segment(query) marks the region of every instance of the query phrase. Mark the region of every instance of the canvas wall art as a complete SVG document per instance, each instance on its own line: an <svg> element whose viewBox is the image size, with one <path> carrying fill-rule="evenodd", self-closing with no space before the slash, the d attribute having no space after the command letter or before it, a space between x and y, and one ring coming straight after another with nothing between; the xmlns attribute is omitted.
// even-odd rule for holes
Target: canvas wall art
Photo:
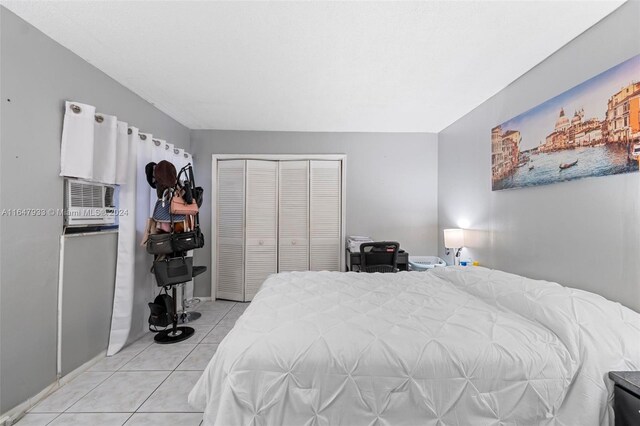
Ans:
<svg viewBox="0 0 640 426"><path fill-rule="evenodd" d="M638 171L638 159L640 155L640 54L517 116L493 128L491 136L492 152L492 189L497 190L542 185L593 176L603 176Z"/></svg>

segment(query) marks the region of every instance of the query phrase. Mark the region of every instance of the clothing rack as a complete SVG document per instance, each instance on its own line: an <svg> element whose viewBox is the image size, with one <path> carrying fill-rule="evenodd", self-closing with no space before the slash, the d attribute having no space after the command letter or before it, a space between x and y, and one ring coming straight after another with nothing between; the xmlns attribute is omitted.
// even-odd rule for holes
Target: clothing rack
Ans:
<svg viewBox="0 0 640 426"><path fill-rule="evenodd" d="M196 313L190 318L186 316L181 318L185 313L182 305L183 312L179 315L177 300L177 286L183 286L197 276L206 271L206 267L202 266L192 267L192 258L187 257L187 252L181 251L172 253L165 255L154 255L154 269L158 266L159 262L164 261L168 263L172 260L181 258L184 262L184 267L188 268L177 276L183 278L185 281L175 282L172 280L161 281L158 277L158 269L155 270L158 282L158 286L162 287L168 293L171 288L172 308L172 312L171 325L165 330L158 331L154 339L158 344L169 344L183 341L191 337L195 331L192 327L178 325L181 320L193 320L199 318L200 314ZM172 195L168 201L169 205L169 221L171 224L171 236L175 233L173 213L171 211L171 201L176 195L179 189L186 189L191 193L195 195L198 189L195 185L191 164L188 164L177 173L175 191L171 187L169 193ZM199 228L199 211L194 215L194 229ZM185 173L185 183L188 178L188 187L182 185L179 178ZM198 202L198 197L194 195L191 205ZM176 242L172 238L171 249L176 247L172 245ZM169 265L165 273L169 274ZM189 202L185 197L185 203ZM167 282L171 282L171 284L163 284ZM189 275L188 278L183 275ZM181 264L180 268L184 268ZM172 277L176 278L176 274Z"/></svg>

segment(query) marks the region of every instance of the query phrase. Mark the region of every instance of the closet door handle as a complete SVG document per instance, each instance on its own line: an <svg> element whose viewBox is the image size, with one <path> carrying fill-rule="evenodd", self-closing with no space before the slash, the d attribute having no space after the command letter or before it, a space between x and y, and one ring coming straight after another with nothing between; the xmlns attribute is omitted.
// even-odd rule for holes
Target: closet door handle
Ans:
<svg viewBox="0 0 640 426"><path fill-rule="evenodd" d="M263 240L259 240L259 244L260 246L264 245L264 241Z"/></svg>
<svg viewBox="0 0 640 426"><path fill-rule="evenodd" d="M291 243L292 245L296 245L297 243L297 241L296 240L292 240Z"/></svg>

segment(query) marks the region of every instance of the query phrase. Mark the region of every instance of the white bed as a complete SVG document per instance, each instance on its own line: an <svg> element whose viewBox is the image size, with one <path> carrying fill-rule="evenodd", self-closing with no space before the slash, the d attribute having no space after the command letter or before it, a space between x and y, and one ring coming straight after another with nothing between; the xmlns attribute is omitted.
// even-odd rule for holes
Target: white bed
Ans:
<svg viewBox="0 0 640 426"><path fill-rule="evenodd" d="M640 370L640 314L591 293L478 267L440 268L428 273L366 274L329 272L280 273L267 279L253 301L223 342L189 396L190 405L204 412L204 425L496 425L500 424L613 425L612 384L606 376L609 370Z"/></svg>

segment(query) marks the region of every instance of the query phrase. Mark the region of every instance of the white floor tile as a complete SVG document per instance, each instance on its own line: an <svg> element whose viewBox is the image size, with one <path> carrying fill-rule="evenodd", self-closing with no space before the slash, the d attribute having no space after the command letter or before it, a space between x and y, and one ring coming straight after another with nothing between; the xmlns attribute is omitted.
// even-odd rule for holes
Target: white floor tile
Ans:
<svg viewBox="0 0 640 426"><path fill-rule="evenodd" d="M153 343L152 333L147 333L139 340L127 346L115 355L108 357L106 357L92 366L88 371L116 371Z"/></svg>
<svg viewBox="0 0 640 426"><path fill-rule="evenodd" d="M187 399L189 393L202 374L202 371L174 371L162 384L146 401L137 411L142 412L197 412L188 404Z"/></svg>
<svg viewBox="0 0 640 426"><path fill-rule="evenodd" d="M53 426L87 426L91 425L108 426L122 426L128 420L132 413L63 413L48 425Z"/></svg>
<svg viewBox="0 0 640 426"><path fill-rule="evenodd" d="M198 323L199 324L208 324L215 325L225 316L225 312L220 311L208 310L199 311L202 315L198 320L194 322L194 324Z"/></svg>
<svg viewBox="0 0 640 426"><path fill-rule="evenodd" d="M243 313L243 311L236 311L232 310L228 312L223 319L224 320L232 320L230 319L237 320Z"/></svg>
<svg viewBox="0 0 640 426"><path fill-rule="evenodd" d="M233 327L248 305L227 301L201 303L195 310L203 313L203 318L186 325L194 328L195 332L191 338L178 344L162 345L153 342L154 333L148 333L113 356L105 358L55 392L35 407L16 424L20 426L72 426L76 425L103 426L119 425L136 426L151 425L155 426L172 425L196 426L202 423L202 413L195 412L188 404L187 399L189 393L215 353L219 343Z"/></svg>
<svg viewBox="0 0 640 426"><path fill-rule="evenodd" d="M139 372L116 372L114 374L68 409L68 412L90 412L94 413L115 412L134 412L154 391L168 376L170 372L162 371L141 371Z"/></svg>
<svg viewBox="0 0 640 426"><path fill-rule="evenodd" d="M66 384L35 406L30 412L34 413L57 412L63 412L114 373L110 372L85 372Z"/></svg>
<svg viewBox="0 0 640 426"><path fill-rule="evenodd" d="M236 303L231 310L234 312L237 312L244 313L245 310L249 307L250 303Z"/></svg>
<svg viewBox="0 0 640 426"><path fill-rule="evenodd" d="M36 414L32 414L30 413L20 419L16 424L18 426L44 426L48 424L59 415L58 413Z"/></svg>
<svg viewBox="0 0 640 426"><path fill-rule="evenodd" d="M228 333L230 332L232 327L226 326L216 326L202 341L202 343L208 343L219 344Z"/></svg>
<svg viewBox="0 0 640 426"><path fill-rule="evenodd" d="M200 370L200 371L204 370L215 353L218 346L217 344L200 344L192 351L178 367L177 370Z"/></svg>
<svg viewBox="0 0 640 426"><path fill-rule="evenodd" d="M134 343L137 343L144 344L144 342L148 342L150 344L154 342L154 338L156 333L150 332L152 331L148 331Z"/></svg>
<svg viewBox="0 0 640 426"><path fill-rule="evenodd" d="M184 344L196 344L200 343L205 336L213 329L214 325L212 324L201 324L197 321L195 322L186 324L184 325L194 329L194 334L188 339L183 341L175 344L181 345Z"/></svg>
<svg viewBox="0 0 640 426"><path fill-rule="evenodd" d="M197 311L210 310L214 310L226 312L235 306L236 302L220 300L215 301L211 301L203 302L193 309Z"/></svg>
<svg viewBox="0 0 640 426"><path fill-rule="evenodd" d="M122 367L120 371L166 370L174 370L196 346L195 344L188 344L153 344L146 349Z"/></svg>
<svg viewBox="0 0 640 426"><path fill-rule="evenodd" d="M229 317L225 317L215 326L222 327L233 328L238 319L239 318Z"/></svg>
<svg viewBox="0 0 640 426"><path fill-rule="evenodd" d="M201 413L136 413L127 421L126 426L199 426L203 417Z"/></svg>

